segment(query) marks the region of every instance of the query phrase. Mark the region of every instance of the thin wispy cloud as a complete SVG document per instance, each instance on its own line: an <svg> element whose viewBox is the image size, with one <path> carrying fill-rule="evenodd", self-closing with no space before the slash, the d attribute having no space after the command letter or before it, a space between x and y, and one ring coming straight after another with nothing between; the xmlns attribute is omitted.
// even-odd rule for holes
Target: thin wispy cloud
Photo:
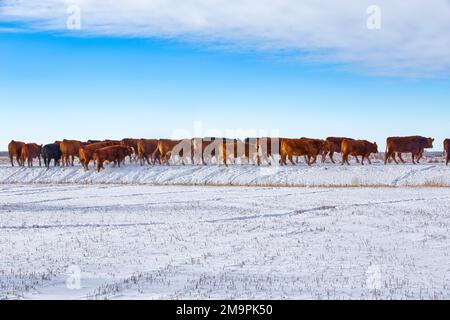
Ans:
<svg viewBox="0 0 450 320"><path fill-rule="evenodd" d="M35 31L47 31L86 35L102 35L128 37L168 38L208 45L220 44L227 47L276 53L281 50L287 50L302 62L341 64L359 71L377 74L400 76L446 76L450 70L450 2L446 0L382 0L378 1L354 0L341 1L293 0L136 0L118 1L96 0L39 0L2 0L0 4L0 21L22 23L20 27ZM81 8L81 30L67 30L67 9L72 4ZM368 29L366 23L368 16L366 10L371 5L377 5L381 10L381 27L378 31Z"/></svg>

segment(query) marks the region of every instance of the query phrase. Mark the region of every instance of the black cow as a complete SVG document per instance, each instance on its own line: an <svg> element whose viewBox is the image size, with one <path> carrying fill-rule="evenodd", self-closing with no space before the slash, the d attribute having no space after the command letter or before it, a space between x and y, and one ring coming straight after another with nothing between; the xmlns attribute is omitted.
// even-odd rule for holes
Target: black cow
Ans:
<svg viewBox="0 0 450 320"><path fill-rule="evenodd" d="M55 144L48 144L43 147L42 150L41 154L43 159L44 159L44 163L47 168L49 168L51 160L53 159L55 164L55 166L60 165L60 160L62 155L60 149L59 145L54 143Z"/></svg>

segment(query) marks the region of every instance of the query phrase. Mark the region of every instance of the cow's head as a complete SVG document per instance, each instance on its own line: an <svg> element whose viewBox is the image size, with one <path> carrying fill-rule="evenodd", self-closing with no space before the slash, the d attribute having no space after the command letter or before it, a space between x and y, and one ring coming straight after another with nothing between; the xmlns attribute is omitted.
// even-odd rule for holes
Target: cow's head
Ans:
<svg viewBox="0 0 450 320"><path fill-rule="evenodd" d="M130 156L133 154L133 150L135 149L131 148L133 147L127 146L127 155Z"/></svg>
<svg viewBox="0 0 450 320"><path fill-rule="evenodd" d="M427 144L426 148L433 148L433 143L435 139L433 138L428 138L427 140Z"/></svg>
<svg viewBox="0 0 450 320"><path fill-rule="evenodd" d="M376 142L375 141L372 145L372 153L379 153L378 148L378 146Z"/></svg>
<svg viewBox="0 0 450 320"><path fill-rule="evenodd" d="M330 142L326 140L321 140L321 144L320 146L321 148L321 152L324 153L328 153L330 151L331 147Z"/></svg>

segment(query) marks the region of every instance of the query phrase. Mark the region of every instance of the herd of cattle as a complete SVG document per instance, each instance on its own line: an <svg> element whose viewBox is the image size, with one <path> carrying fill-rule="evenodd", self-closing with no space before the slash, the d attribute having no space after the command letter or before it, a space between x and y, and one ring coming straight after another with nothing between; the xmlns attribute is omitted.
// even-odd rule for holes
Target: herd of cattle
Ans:
<svg viewBox="0 0 450 320"><path fill-rule="evenodd" d="M251 159L255 164L260 165L262 160L271 164L276 154L280 156L279 165L287 165L287 160L294 164L294 157L303 156L308 165L315 163L321 154L321 161L325 162L327 155L334 164L335 162L333 157L335 153L342 153L342 164L349 164L349 156L354 156L359 164L358 156L361 156L361 165L366 158L371 164L370 155L378 153L378 145L365 140L358 140L340 137L330 137L324 140L306 138L294 139L270 138L248 138L244 140L219 138L197 138L181 140L154 139L92 140L84 142L66 139L42 146L35 143L26 143L14 140L9 143L8 150L12 166L15 157L19 166L24 166L26 160L29 167L33 165L33 159L38 158L41 167L41 156L47 169L53 159L55 165L74 166L74 157L78 157L84 168L88 170L90 161L94 161L98 171L102 170L104 162L113 162L119 166L124 162L127 155L133 161L139 161L141 165L148 164L169 164L170 157L178 155L184 165L188 157L192 164L197 163L206 164L206 160L216 157L217 163L227 165L228 160L241 159L241 164ZM386 142L385 165L392 159L398 164L396 154L403 163L402 153L411 153L413 163L419 162L423 155L424 149L433 147L434 139L417 136L408 137L389 137ZM446 139L444 143L445 159L447 166L450 160L450 139Z"/></svg>

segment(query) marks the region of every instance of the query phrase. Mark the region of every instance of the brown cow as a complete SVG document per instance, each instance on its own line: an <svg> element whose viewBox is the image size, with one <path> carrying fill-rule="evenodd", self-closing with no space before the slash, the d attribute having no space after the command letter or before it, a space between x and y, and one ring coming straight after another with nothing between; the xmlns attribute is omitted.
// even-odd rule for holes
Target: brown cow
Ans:
<svg viewBox="0 0 450 320"><path fill-rule="evenodd" d="M26 159L27 161L28 167L32 167L33 165L33 160L34 158L38 158L39 162L39 166L41 166L41 157L42 145L39 145L35 143L29 143L27 144L26 144L22 147L21 158L23 164L24 164Z"/></svg>
<svg viewBox="0 0 450 320"><path fill-rule="evenodd" d="M95 162L96 160L97 166L97 170L99 173L101 169L104 169L103 165L105 161L118 163L119 168L121 163L125 160L125 157L130 155L133 151L131 147L127 147L123 146L114 145L107 147L98 149L94 151L93 158Z"/></svg>
<svg viewBox="0 0 450 320"><path fill-rule="evenodd" d="M90 161L93 160L94 153L96 150L110 146L114 145L113 144L112 142L96 142L98 143L87 144L89 145L80 146L79 153L79 158L82 165L86 170L89 170L88 166L89 166Z"/></svg>
<svg viewBox="0 0 450 320"><path fill-rule="evenodd" d="M146 160L148 164L155 164L157 155L155 153L155 158L153 158L153 155L158 148L158 140L156 139L140 139L137 144L137 152L141 167L142 166ZM150 160L151 157L151 162Z"/></svg>
<svg viewBox="0 0 450 320"><path fill-rule="evenodd" d="M11 163L12 166L14 166L13 159L15 157L17 162L19 166L23 166L24 164L21 159L22 149L25 145L25 143L24 142L16 141L12 140L8 145L8 150Z"/></svg>
<svg viewBox="0 0 450 320"><path fill-rule="evenodd" d="M320 139L315 139L303 137L300 139L305 139L313 141L319 145L320 147L319 153L321 156L322 163L324 163L326 158L326 156L330 151L331 147L331 143L329 141ZM315 159L310 163L312 164L316 163L317 159ZM308 162L308 156L305 155L305 161Z"/></svg>
<svg viewBox="0 0 450 320"><path fill-rule="evenodd" d="M323 155L322 159L322 163L326 162L326 157L328 153L332 162L332 163L336 163L333 157L334 153L342 153L341 149L343 140L353 140L355 139L344 137L329 137L324 140L328 143L327 148L328 148L327 152ZM359 161L357 157L356 158L356 159L359 164Z"/></svg>
<svg viewBox="0 0 450 320"><path fill-rule="evenodd" d="M361 164L364 165L364 158L366 158L371 165L370 155L373 153L378 153L378 147L376 142L372 143L366 140L348 140L344 139L342 143L341 149L342 153L342 165L346 164L350 165L348 158L350 154L357 158L358 155L362 156Z"/></svg>
<svg viewBox="0 0 450 320"><path fill-rule="evenodd" d="M134 161L137 162L138 156L138 143L140 139L126 138L121 140L121 145L123 146L130 147L133 149L134 153ZM132 161L132 157L130 154L130 164Z"/></svg>
<svg viewBox="0 0 450 320"><path fill-rule="evenodd" d="M191 139L177 140L164 139L160 139L158 142L158 147L153 153L152 157L154 158L158 152L162 162L166 164L166 165L170 165L169 160L174 155L178 155L181 159L183 165L185 165L185 158L189 156L193 164L194 149L193 151L194 145Z"/></svg>
<svg viewBox="0 0 450 320"><path fill-rule="evenodd" d="M294 165L293 156L306 156L307 163L309 166L316 161L317 157L320 153L322 147L320 140L312 139L294 139L280 138L280 157L281 155L280 164L283 165L287 165L286 158ZM312 157L313 161L310 161Z"/></svg>
<svg viewBox="0 0 450 320"><path fill-rule="evenodd" d="M257 155L257 148L256 139L251 139L247 142L235 139L226 139L219 144L219 150L218 163L222 163L226 166L228 166L227 161L229 159L234 159L240 158L240 164L244 164L245 159L249 164L251 159L255 160L255 155ZM251 142L254 141L254 143Z"/></svg>
<svg viewBox="0 0 450 320"><path fill-rule="evenodd" d="M398 165L398 162L395 157L395 153L400 154L400 160L404 163L406 162L401 158L401 153L411 153L413 163L416 164L415 157L417 157L417 161L419 161L422 155L425 148L433 148L434 138L427 138L419 136L410 136L408 137L391 137L387 138L386 147L385 160L385 164L387 164L389 158L392 158Z"/></svg>
<svg viewBox="0 0 450 320"><path fill-rule="evenodd" d="M448 165L450 161L450 139L446 139L444 142L444 151L446 155L446 165Z"/></svg>
<svg viewBox="0 0 450 320"><path fill-rule="evenodd" d="M79 148L85 144L80 141L74 140L68 140L64 139L60 144L60 148L62 156L62 165L69 166L69 161L72 167L73 165L74 167L74 160L75 156L79 157ZM71 157L71 161L69 160Z"/></svg>

